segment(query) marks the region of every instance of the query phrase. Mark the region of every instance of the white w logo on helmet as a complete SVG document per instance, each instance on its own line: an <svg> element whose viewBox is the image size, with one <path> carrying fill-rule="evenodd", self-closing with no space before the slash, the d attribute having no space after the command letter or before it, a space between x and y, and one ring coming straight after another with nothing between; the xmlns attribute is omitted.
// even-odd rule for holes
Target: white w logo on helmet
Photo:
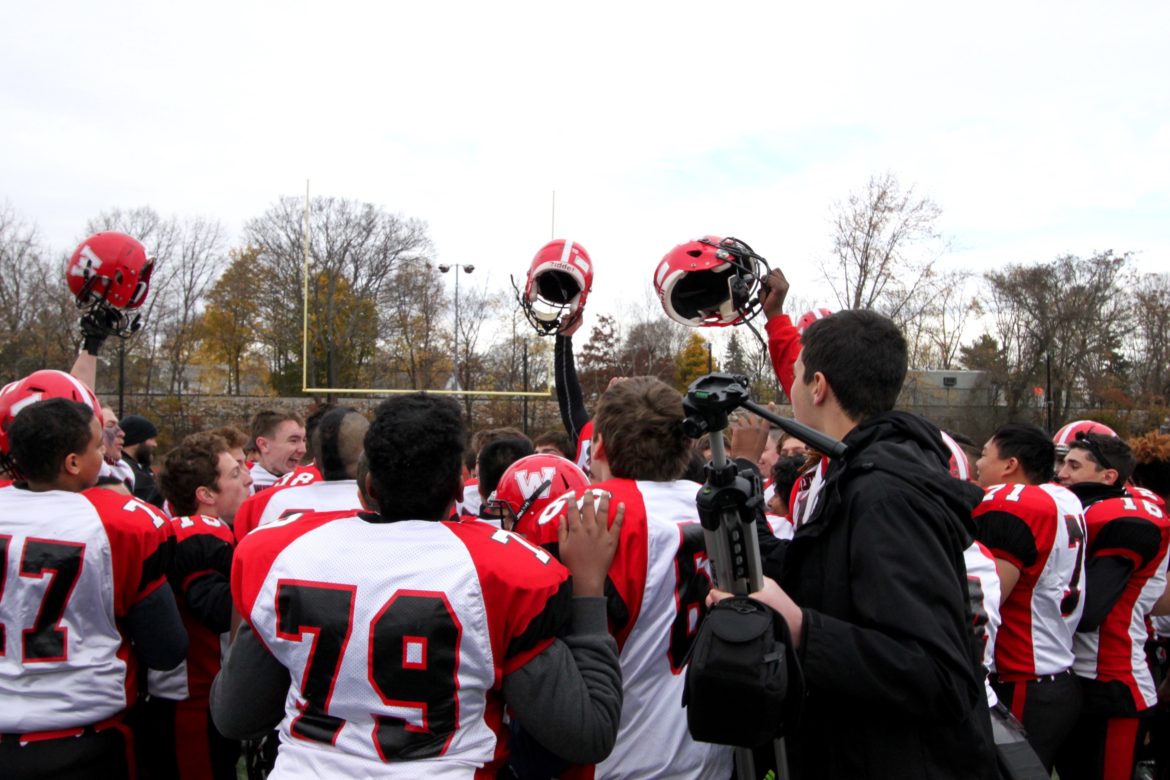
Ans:
<svg viewBox="0 0 1170 780"><path fill-rule="evenodd" d="M534 472L526 470L520 470L513 475L522 495L526 500L549 496L552 481L556 475L556 469L550 466L541 468L539 472ZM533 495L542 487L544 488L539 495Z"/></svg>

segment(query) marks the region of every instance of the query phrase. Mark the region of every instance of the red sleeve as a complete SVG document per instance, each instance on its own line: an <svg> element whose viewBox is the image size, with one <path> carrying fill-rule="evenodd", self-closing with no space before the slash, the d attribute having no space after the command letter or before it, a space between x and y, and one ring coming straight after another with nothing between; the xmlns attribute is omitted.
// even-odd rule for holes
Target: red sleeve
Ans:
<svg viewBox="0 0 1170 780"><path fill-rule="evenodd" d="M253 495L244 500L238 509L233 521L233 529L237 542L242 541L244 537L257 527L260 518L269 500L275 492L275 487Z"/></svg>
<svg viewBox="0 0 1170 780"><path fill-rule="evenodd" d="M511 674L548 647L564 630L570 615L571 587L568 571L550 553L532 545L517 535L480 523L443 523L466 547L475 565L480 580L494 656L502 661L502 675Z"/></svg>
<svg viewBox="0 0 1170 780"><path fill-rule="evenodd" d="M972 513L976 528L976 538L990 550L995 558L1004 560L1031 576L1038 576L1047 561L1056 537L1057 508L1051 497L1041 489L1028 486L1005 485L992 488Z"/></svg>
<svg viewBox="0 0 1170 780"><path fill-rule="evenodd" d="M166 581L166 571L168 564L167 521L156 508L137 499L125 496L106 489L96 488L83 493L97 511L110 542L114 585L114 604L116 617L124 617L133 606L152 593Z"/></svg>
<svg viewBox="0 0 1170 780"><path fill-rule="evenodd" d="M621 648L637 620L643 598L648 561L648 533L644 502L632 480L615 479L590 486L592 491L606 491L610 493L609 522L613 522L619 504L625 504L625 512L619 546L610 568L606 586L607 608L611 633ZM565 515L567 501L571 498L580 502L580 498L571 493L552 503L536 518L529 518L517 528L528 540L557 554L558 540L558 528Z"/></svg>
<svg viewBox="0 0 1170 780"><path fill-rule="evenodd" d="M768 347L771 360L778 380L786 395L791 399L791 389L794 379L794 364L800 353L800 335L786 313L768 320L765 329L768 336Z"/></svg>
<svg viewBox="0 0 1170 780"><path fill-rule="evenodd" d="M251 610L262 588L269 571L279 554L293 541L308 532L324 524L340 518L354 517L353 511L312 513L264 526L261 531L249 535L239 542L232 560L231 575L231 588L233 604L240 615L251 624Z"/></svg>

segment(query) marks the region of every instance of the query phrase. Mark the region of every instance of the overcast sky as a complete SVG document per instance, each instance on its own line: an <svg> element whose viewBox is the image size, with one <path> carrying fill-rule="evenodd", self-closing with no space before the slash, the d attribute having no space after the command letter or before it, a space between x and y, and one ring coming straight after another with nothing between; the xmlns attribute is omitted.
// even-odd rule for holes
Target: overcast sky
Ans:
<svg viewBox="0 0 1170 780"><path fill-rule="evenodd" d="M0 199L37 224L46 243L64 253L81 239L85 221L105 208L149 205L165 215L217 217L237 241L243 224L283 195L331 195L363 200L428 222L440 261L477 264L475 280L502 287L510 273L523 274L536 249L551 237L551 192L556 191L556 234L583 242L595 261L597 279L591 309L613 311L644 296L657 261L674 245L703 234L737 235L790 275L796 296L830 305L817 266L830 252L829 207L887 170L943 207L940 227L953 242L948 264L976 269L1107 249L1136 251L1141 270L1170 270L1170 2L804 3L495 2L10 2L0 26Z"/></svg>

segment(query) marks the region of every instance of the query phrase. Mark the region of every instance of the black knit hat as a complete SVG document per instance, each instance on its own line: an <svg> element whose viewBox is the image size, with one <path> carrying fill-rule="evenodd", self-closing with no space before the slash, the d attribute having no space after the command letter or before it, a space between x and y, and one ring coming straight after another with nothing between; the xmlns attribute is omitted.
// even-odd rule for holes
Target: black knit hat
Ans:
<svg viewBox="0 0 1170 780"><path fill-rule="evenodd" d="M128 415L120 421L120 426L124 432L124 446L131 446L142 443L149 439L157 437L158 433L156 426L144 417L137 415Z"/></svg>

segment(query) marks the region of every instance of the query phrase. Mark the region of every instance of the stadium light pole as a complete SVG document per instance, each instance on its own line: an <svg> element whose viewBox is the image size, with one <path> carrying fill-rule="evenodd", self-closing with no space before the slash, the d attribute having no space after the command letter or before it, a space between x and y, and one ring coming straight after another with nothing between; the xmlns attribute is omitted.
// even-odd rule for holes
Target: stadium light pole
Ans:
<svg viewBox="0 0 1170 780"><path fill-rule="evenodd" d="M459 303L459 276L461 268L464 273L469 274L475 270L474 264L439 264L437 267L440 272L445 274L453 269L455 281L454 302L455 306L454 361L455 375L457 386L460 382L459 373L459 363L458 344L460 308Z"/></svg>

